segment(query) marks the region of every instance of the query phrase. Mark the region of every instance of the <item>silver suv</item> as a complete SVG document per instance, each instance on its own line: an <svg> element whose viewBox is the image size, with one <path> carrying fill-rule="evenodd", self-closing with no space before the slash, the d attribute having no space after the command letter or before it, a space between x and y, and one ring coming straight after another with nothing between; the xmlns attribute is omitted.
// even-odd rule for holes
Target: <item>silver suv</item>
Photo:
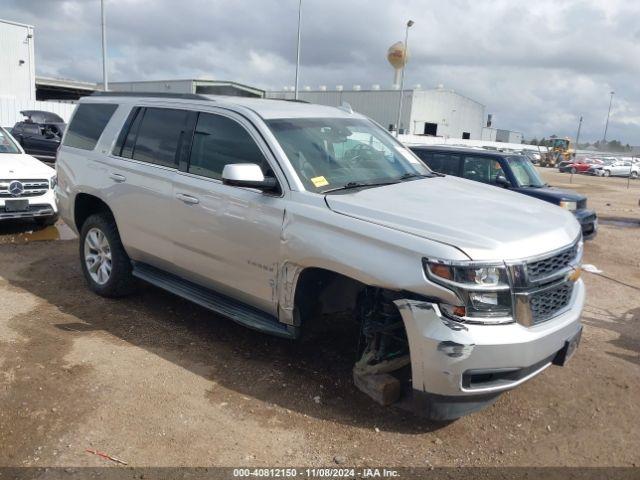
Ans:
<svg viewBox="0 0 640 480"><path fill-rule="evenodd" d="M105 94L82 98L64 136L57 163L58 181L56 192L62 217L80 236L80 262L89 287L99 295L114 297L130 293L137 277L258 331L292 339L300 338L320 322L358 322L361 348L353 372L356 385L382 404L408 405L433 419L452 419L487 406L502 392L525 382L552 364L565 364L579 342L585 290L579 273L583 242L579 225L570 212L533 198L430 171L415 155L371 120L350 110L288 101L224 97Z"/></svg>

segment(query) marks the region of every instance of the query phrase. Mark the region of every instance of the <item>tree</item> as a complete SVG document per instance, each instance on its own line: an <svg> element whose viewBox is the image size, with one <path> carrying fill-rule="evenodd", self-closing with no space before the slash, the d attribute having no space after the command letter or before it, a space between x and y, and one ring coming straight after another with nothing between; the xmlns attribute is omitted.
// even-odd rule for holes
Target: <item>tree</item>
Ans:
<svg viewBox="0 0 640 480"><path fill-rule="evenodd" d="M537 138L533 138L529 143L531 145L539 145Z"/></svg>

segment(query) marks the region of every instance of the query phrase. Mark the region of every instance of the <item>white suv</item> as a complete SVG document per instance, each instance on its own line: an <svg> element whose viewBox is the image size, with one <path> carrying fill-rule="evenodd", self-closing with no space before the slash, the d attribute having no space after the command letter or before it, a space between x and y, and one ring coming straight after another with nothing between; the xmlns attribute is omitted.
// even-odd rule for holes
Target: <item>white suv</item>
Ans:
<svg viewBox="0 0 640 480"><path fill-rule="evenodd" d="M58 217L58 213L53 189L56 182L55 170L33 157L25 153L17 141L4 129L0 127L0 221L16 219L33 219L41 225L50 225L55 223Z"/></svg>
<svg viewBox="0 0 640 480"><path fill-rule="evenodd" d="M356 385L384 405L406 398L432 419L455 418L490 404L502 392L523 383L552 364L563 365L578 345L585 292L579 269L582 252L581 227L570 212L540 200L479 183L431 172L413 153L371 120L350 110L288 101L223 97L107 94L82 98L64 136L57 163L59 183L56 191L63 220L80 233L80 263L90 289L103 296L118 296L130 292L135 276L258 331L293 339L325 322L355 322L362 336L353 343L362 347L353 372Z"/></svg>

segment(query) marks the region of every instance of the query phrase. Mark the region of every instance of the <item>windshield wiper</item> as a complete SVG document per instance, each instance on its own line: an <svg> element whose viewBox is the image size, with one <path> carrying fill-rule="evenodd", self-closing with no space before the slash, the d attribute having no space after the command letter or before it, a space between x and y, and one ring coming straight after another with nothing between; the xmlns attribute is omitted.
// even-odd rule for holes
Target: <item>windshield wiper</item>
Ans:
<svg viewBox="0 0 640 480"><path fill-rule="evenodd" d="M429 178L432 176L431 175L412 173L406 173L404 174L397 179L400 181L402 181L410 179L421 178Z"/></svg>
<svg viewBox="0 0 640 480"><path fill-rule="evenodd" d="M400 182L394 181L388 182L367 183L357 182L349 182L343 186L323 191L322 193L324 194L339 191L349 190L353 189L375 187L396 184Z"/></svg>

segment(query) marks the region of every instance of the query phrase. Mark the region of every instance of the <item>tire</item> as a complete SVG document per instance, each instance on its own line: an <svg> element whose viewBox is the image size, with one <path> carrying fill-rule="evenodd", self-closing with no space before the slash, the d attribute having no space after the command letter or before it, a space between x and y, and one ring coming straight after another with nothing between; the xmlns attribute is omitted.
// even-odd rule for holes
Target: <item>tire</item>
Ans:
<svg viewBox="0 0 640 480"><path fill-rule="evenodd" d="M38 226L45 227L54 225L58 220L59 216L57 214L52 216L36 218L35 221L36 222Z"/></svg>
<svg viewBox="0 0 640 480"><path fill-rule="evenodd" d="M639 171L633 171L630 173L630 177L633 179L637 179L639 175L638 172Z"/></svg>
<svg viewBox="0 0 640 480"><path fill-rule="evenodd" d="M577 172L576 168L574 167L572 167L571 170L571 174L576 174Z"/></svg>
<svg viewBox="0 0 640 480"><path fill-rule="evenodd" d="M100 213L89 216L83 224L80 232L79 253L82 271L90 289L97 294L104 297L115 298L125 296L131 293L134 288L134 279L132 275L132 264L121 242L115 221L109 213ZM93 270L89 265L97 265Z"/></svg>
<svg viewBox="0 0 640 480"><path fill-rule="evenodd" d="M611 176L611 171L609 170L604 170L603 175L603 176L607 177Z"/></svg>

